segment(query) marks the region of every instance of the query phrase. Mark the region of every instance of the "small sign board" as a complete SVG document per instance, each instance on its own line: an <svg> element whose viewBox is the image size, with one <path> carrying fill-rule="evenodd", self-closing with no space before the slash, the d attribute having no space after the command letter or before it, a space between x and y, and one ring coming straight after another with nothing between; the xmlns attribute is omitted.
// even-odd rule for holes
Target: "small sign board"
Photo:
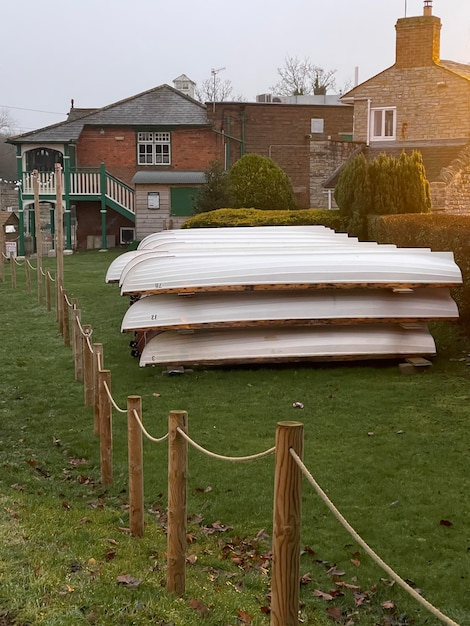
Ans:
<svg viewBox="0 0 470 626"><path fill-rule="evenodd" d="M7 241L6 243L5 241L6 253L6 257L9 258L16 258L17 256L17 243L16 241L10 242L12 241Z"/></svg>
<svg viewBox="0 0 470 626"><path fill-rule="evenodd" d="M147 197L147 208L150 209L159 209L160 207L160 193L158 192L148 192Z"/></svg>

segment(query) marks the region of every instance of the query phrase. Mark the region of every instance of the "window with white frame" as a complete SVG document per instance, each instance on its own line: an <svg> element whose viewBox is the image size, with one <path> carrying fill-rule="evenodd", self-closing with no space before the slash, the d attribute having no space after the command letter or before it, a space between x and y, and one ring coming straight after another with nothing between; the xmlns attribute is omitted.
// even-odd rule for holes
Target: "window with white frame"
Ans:
<svg viewBox="0 0 470 626"><path fill-rule="evenodd" d="M396 137L396 107L386 107L384 108L377 108L371 109L371 139L376 141L381 140L394 140Z"/></svg>
<svg viewBox="0 0 470 626"><path fill-rule="evenodd" d="M168 165L171 161L171 134L168 132L139 132L137 138L138 160L138 165Z"/></svg>

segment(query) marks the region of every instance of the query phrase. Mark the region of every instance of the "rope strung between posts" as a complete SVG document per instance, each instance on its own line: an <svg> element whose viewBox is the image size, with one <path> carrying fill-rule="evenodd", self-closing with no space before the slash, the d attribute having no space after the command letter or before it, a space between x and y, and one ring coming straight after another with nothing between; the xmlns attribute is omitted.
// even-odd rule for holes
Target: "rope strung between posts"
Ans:
<svg viewBox="0 0 470 626"><path fill-rule="evenodd" d="M137 422L140 428L143 433L149 440L153 442L158 443L164 442L168 438L169 434L167 433L163 436L160 438L156 438L151 436L145 428L142 422L139 417L138 413L134 408L133 411L133 415Z"/></svg>
<svg viewBox="0 0 470 626"><path fill-rule="evenodd" d="M84 337L89 336L91 336L93 332L92 329L89 333L84 330L80 320L77 316L76 320L78 327L81 333Z"/></svg>
<svg viewBox="0 0 470 626"><path fill-rule="evenodd" d="M212 458L220 460L224 460L234 462L242 462L249 461L262 458L274 453L275 451L275 446L263 452L256 454L247 456L239 457L232 457L220 455L209 451L198 444L194 441L181 429L178 426L177 428L178 433L189 443L195 448L201 452Z"/></svg>
<svg viewBox="0 0 470 626"><path fill-rule="evenodd" d="M127 413L127 409L122 409L117 405L112 396L106 381L103 381L103 385L107 394L108 397L111 403L116 410L121 413Z"/></svg>
<svg viewBox="0 0 470 626"><path fill-rule="evenodd" d="M69 299L66 292L64 291L62 287L61 286L61 291L64 297L66 303L69 308L73 308L73 304Z"/></svg>
<svg viewBox="0 0 470 626"><path fill-rule="evenodd" d="M51 274L49 270L47 270L47 274L49 278L52 282L56 282L54 277Z"/></svg>
<svg viewBox="0 0 470 626"><path fill-rule="evenodd" d="M46 276L46 273L42 267L41 266L40 271L42 275L42 276Z"/></svg>
<svg viewBox="0 0 470 626"><path fill-rule="evenodd" d="M310 473L300 458L294 450L290 447L290 454L296 462L305 477L335 517L341 524L351 535L355 540L374 561L377 564L400 586L412 596L416 600L436 617L449 626L459 626L457 623L442 613L413 589L381 559L357 533L334 505Z"/></svg>
<svg viewBox="0 0 470 626"><path fill-rule="evenodd" d="M37 270L37 267L34 267L29 260L30 259L26 259L26 261L29 267L33 270Z"/></svg>
<svg viewBox="0 0 470 626"><path fill-rule="evenodd" d="M11 258L15 264L20 267L21 267L25 264L23 263L25 262L21 263L17 260L15 256L10 256L10 260Z"/></svg>
<svg viewBox="0 0 470 626"><path fill-rule="evenodd" d="M90 353L93 354L94 354L94 350L91 341L92 329L90 332L85 334L84 336L86 340L87 345Z"/></svg>

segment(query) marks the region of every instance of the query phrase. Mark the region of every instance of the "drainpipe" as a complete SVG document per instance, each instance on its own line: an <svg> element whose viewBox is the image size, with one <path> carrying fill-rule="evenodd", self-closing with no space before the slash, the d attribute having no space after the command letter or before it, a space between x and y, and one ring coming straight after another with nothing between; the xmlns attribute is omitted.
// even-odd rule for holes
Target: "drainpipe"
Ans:
<svg viewBox="0 0 470 626"><path fill-rule="evenodd" d="M19 219L19 245L18 256L23 257L25 253L24 226L24 210L22 192L22 182L23 180L22 163L21 146L17 145L17 172L18 182L17 186L19 211L18 215Z"/></svg>
<svg viewBox="0 0 470 626"><path fill-rule="evenodd" d="M105 164L101 162L100 167L100 178L101 200L101 207L100 211L101 217L101 236L102 242L101 247L101 251L107 251L106 221L106 177Z"/></svg>
<svg viewBox="0 0 470 626"><path fill-rule="evenodd" d="M245 153L245 112L243 109L240 113L241 125L241 135L240 152L240 156L243 157Z"/></svg>
<svg viewBox="0 0 470 626"><path fill-rule="evenodd" d="M71 221L70 198L70 157L68 154L64 154L63 161L64 159L64 193L65 209L64 213L65 217L66 239L66 251L71 251L72 247L71 238ZM68 153L68 146L66 146L66 150Z"/></svg>
<svg viewBox="0 0 470 626"><path fill-rule="evenodd" d="M227 129L226 150L226 164L225 169L227 170L231 165L231 140L230 136L231 130L231 118L227 116Z"/></svg>

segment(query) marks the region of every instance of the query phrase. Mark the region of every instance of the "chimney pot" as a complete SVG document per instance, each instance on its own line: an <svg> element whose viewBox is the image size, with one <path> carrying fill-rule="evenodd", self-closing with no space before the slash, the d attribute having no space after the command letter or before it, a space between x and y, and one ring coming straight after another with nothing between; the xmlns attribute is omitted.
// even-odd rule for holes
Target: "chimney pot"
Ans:
<svg viewBox="0 0 470 626"><path fill-rule="evenodd" d="M424 0L424 16L428 16L432 15L432 0Z"/></svg>

